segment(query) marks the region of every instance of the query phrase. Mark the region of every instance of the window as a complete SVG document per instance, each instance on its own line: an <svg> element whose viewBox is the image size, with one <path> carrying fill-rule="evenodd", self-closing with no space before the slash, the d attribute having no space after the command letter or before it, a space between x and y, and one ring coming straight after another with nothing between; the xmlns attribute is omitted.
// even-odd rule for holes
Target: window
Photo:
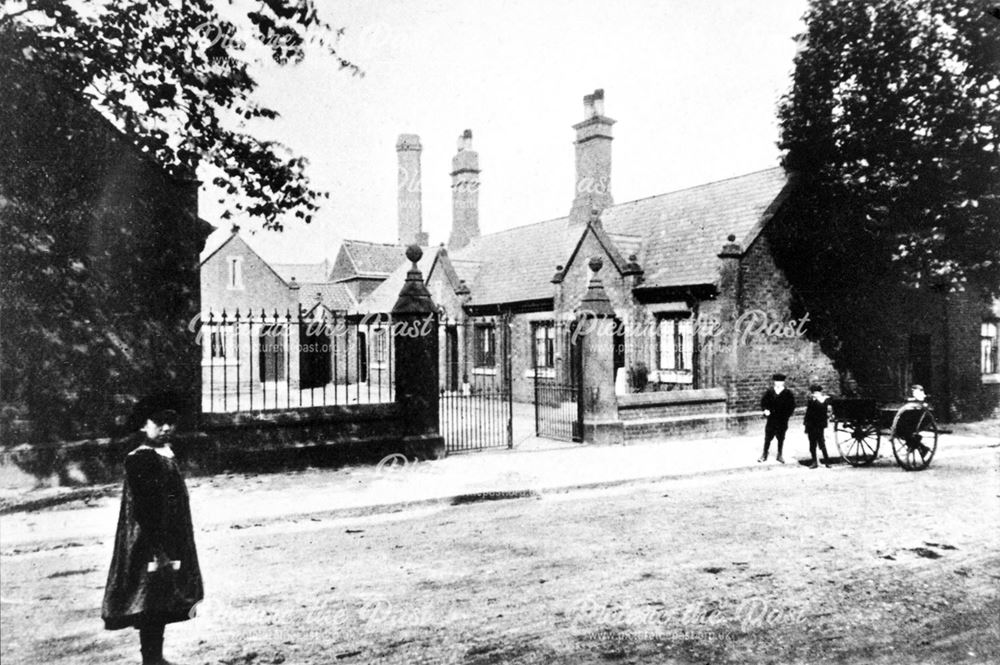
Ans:
<svg viewBox="0 0 1000 665"><path fill-rule="evenodd" d="M677 317L663 317L658 320L657 327L657 366L658 370L679 371L691 371L693 362L693 325L690 317L681 318Z"/></svg>
<svg viewBox="0 0 1000 665"><path fill-rule="evenodd" d="M235 359L235 325L231 324L213 323L208 326L208 359L214 363L224 363L228 357Z"/></svg>
<svg viewBox="0 0 1000 665"><path fill-rule="evenodd" d="M981 372L983 375L1000 373L1000 368L998 368L998 334L998 323L995 321L982 322L981 333Z"/></svg>
<svg viewBox="0 0 1000 665"><path fill-rule="evenodd" d="M232 290L241 290L244 288L243 281L243 257L228 257L227 261L228 265L228 272L227 289Z"/></svg>
<svg viewBox="0 0 1000 665"><path fill-rule="evenodd" d="M554 368L554 327L551 322L533 323L533 358L534 366L538 368Z"/></svg>
<svg viewBox="0 0 1000 665"><path fill-rule="evenodd" d="M387 361L388 351L387 343L388 337L386 328L379 328L372 331L373 354L374 356L373 361L376 363L384 363Z"/></svg>
<svg viewBox="0 0 1000 665"><path fill-rule="evenodd" d="M225 329L220 329L211 332L211 358L214 360L219 359L224 360L226 357L226 333Z"/></svg>
<svg viewBox="0 0 1000 665"><path fill-rule="evenodd" d="M478 368L495 366L496 345L496 331L494 325L490 324L479 324L474 327L474 366Z"/></svg>
<svg viewBox="0 0 1000 665"><path fill-rule="evenodd" d="M259 353L258 364L259 379L261 382L280 381L285 380L286 358L286 329L284 325L276 324L267 324L260 327L258 338L258 349Z"/></svg>

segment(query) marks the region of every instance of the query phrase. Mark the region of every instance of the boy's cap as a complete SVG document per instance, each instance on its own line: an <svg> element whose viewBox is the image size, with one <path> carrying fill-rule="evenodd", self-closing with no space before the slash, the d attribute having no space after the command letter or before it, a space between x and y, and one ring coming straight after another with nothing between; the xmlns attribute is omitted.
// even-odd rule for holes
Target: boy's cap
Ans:
<svg viewBox="0 0 1000 665"><path fill-rule="evenodd" d="M772 381L785 381L786 379L786 374L776 373L772 376Z"/></svg>
<svg viewBox="0 0 1000 665"><path fill-rule="evenodd" d="M144 426L148 419L159 425L167 424L175 425L178 417L176 409L180 403L176 395L169 393L155 393L146 396L139 400L134 406L129 420L128 431L133 431Z"/></svg>
<svg viewBox="0 0 1000 665"><path fill-rule="evenodd" d="M158 426L168 425L172 426L176 425L178 415L176 411L172 409L162 409L150 415L148 418Z"/></svg>
<svg viewBox="0 0 1000 665"><path fill-rule="evenodd" d="M924 387L920 384L913 384L911 387L911 391L914 390L919 390L923 391Z"/></svg>
<svg viewBox="0 0 1000 665"><path fill-rule="evenodd" d="M817 384L812 384L809 388L810 393L811 392L822 392L823 388L821 385Z"/></svg>

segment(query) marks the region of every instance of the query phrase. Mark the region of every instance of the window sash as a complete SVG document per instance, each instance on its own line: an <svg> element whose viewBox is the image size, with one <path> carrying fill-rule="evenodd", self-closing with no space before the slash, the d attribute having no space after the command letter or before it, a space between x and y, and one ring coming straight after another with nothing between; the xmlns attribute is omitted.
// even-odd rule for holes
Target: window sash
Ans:
<svg viewBox="0 0 1000 665"><path fill-rule="evenodd" d="M656 365L659 370L678 371L691 371L693 364L693 323L690 317L660 317L657 328L657 350Z"/></svg>
<svg viewBox="0 0 1000 665"><path fill-rule="evenodd" d="M474 329L474 346L475 350L474 357L475 367L494 367L496 363L496 331L494 326L490 325L477 325Z"/></svg>
<svg viewBox="0 0 1000 665"><path fill-rule="evenodd" d="M532 325L534 329L533 336L533 356L534 366L540 368L554 368L554 327L552 323L536 323Z"/></svg>
<svg viewBox="0 0 1000 665"><path fill-rule="evenodd" d="M382 363L386 362L387 352L387 331L383 328L372 329L373 343L373 354L375 363Z"/></svg>
<svg viewBox="0 0 1000 665"><path fill-rule="evenodd" d="M993 322L983 322L981 330L981 352L980 356L981 364L981 373L985 375L998 373L998 355L1000 355L1000 349L998 349L998 326Z"/></svg>
<svg viewBox="0 0 1000 665"><path fill-rule="evenodd" d="M235 357L236 331L236 327L234 323L213 323L208 325L208 343L205 348L206 350L206 359L215 362L223 362L230 357Z"/></svg>

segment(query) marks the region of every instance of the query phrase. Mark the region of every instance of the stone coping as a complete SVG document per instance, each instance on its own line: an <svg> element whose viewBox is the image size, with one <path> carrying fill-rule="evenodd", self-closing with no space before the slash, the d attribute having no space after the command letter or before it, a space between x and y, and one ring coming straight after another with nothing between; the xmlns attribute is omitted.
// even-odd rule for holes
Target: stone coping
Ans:
<svg viewBox="0 0 1000 665"><path fill-rule="evenodd" d="M708 389L699 389L644 393L631 393L617 396L618 408L637 408L686 403L725 402L726 398L725 388L710 388Z"/></svg>
<svg viewBox="0 0 1000 665"><path fill-rule="evenodd" d="M270 411L219 413L202 413L199 417L200 428L210 429L232 427L242 427L258 425L274 426L347 420L352 421L377 420L399 416L400 408L398 402L384 402L386 403L332 405L312 407L299 407Z"/></svg>

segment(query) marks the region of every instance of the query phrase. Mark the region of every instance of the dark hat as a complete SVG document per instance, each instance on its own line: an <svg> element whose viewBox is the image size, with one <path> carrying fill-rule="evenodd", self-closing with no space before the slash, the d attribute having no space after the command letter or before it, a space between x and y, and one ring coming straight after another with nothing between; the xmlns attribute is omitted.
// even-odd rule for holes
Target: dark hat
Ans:
<svg viewBox="0 0 1000 665"><path fill-rule="evenodd" d="M168 425L172 426L176 425L178 415L176 411L172 409L162 409L150 415L148 418L150 420L159 426Z"/></svg>
<svg viewBox="0 0 1000 665"><path fill-rule="evenodd" d="M148 395L142 398L134 405L128 426L129 431L133 431L142 427L148 419L159 425L167 424L175 425L178 417L176 409L179 403L177 396L172 393L162 392Z"/></svg>
<svg viewBox="0 0 1000 665"><path fill-rule="evenodd" d="M772 376L772 381L785 381L786 379L786 374L776 373Z"/></svg>
<svg viewBox="0 0 1000 665"><path fill-rule="evenodd" d="M809 386L809 391L812 392L822 392L823 388L821 385L817 384L813 384Z"/></svg>

